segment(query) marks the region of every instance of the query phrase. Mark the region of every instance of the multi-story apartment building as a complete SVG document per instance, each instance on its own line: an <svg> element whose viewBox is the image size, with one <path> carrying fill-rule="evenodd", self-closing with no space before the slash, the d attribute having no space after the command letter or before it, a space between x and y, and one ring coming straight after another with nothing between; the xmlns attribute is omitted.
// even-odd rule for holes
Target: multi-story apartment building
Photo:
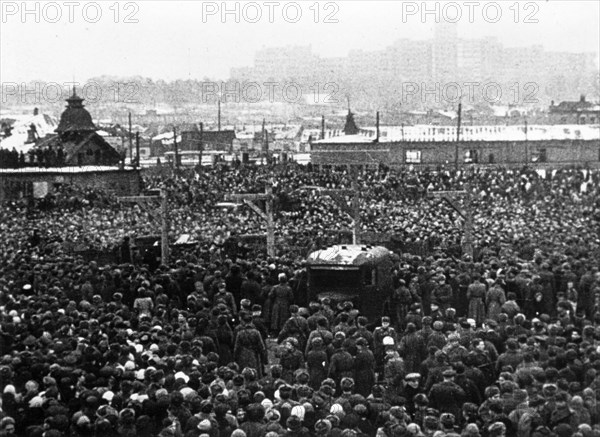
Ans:
<svg viewBox="0 0 600 437"><path fill-rule="evenodd" d="M502 87L505 96L509 95L513 104L522 103L523 94L532 89L525 87L530 81L538 85L534 97L544 97L543 105L553 99L559 99L582 93L592 93L597 71L596 55L592 53L574 53L548 52L540 45L506 48L495 38L459 39L456 24L444 23L435 27L433 40L400 39L386 48L374 51L350 50L347 56L324 58L315 54L310 46L290 46L278 48L265 48L257 52L253 67L232 69L231 75L234 80L293 80L303 82L307 87L317 83L337 82L342 88L347 85L351 93L357 87L366 92L371 92L370 84L392 84L397 87L402 82L424 82L431 88L434 82L445 84L452 82L477 82L481 83L496 82ZM515 86L520 94L516 95Z"/></svg>

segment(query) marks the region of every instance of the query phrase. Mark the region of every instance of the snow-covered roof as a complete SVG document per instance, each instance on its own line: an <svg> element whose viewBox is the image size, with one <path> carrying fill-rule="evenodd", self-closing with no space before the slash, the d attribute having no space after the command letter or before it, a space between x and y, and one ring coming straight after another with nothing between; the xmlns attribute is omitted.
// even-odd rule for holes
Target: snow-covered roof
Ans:
<svg viewBox="0 0 600 437"><path fill-rule="evenodd" d="M15 169L0 169L0 174L34 173L39 174L49 173L72 174L96 172L104 172L121 170L118 166L101 166L91 165L89 166L54 167L26 167ZM132 170L134 169L125 167L125 170Z"/></svg>
<svg viewBox="0 0 600 437"><path fill-rule="evenodd" d="M31 114L27 115L3 116L3 118L15 120L12 126L11 136L4 138L0 141L0 148L11 150L14 148L19 152L27 153L35 144L26 144L28 137L28 132L32 124L35 125L38 136L42 138L49 134L53 134L58 125L58 120L50 115L41 113L36 115Z"/></svg>
<svg viewBox="0 0 600 437"><path fill-rule="evenodd" d="M600 140L600 125L514 125L510 126L494 125L487 126L465 126L461 128L460 141L525 141L554 140ZM457 140L457 126L449 126L414 125L416 126L385 126L380 128L380 142L400 142L404 141L413 142L451 142ZM361 143L372 142L375 138L376 127L366 127L357 135L343 135L318 141L324 143Z"/></svg>
<svg viewBox="0 0 600 437"><path fill-rule="evenodd" d="M173 144L174 133L171 131L169 131L162 134L160 134L152 138L153 141L161 141L166 145ZM177 135L177 141L181 143L181 135Z"/></svg>

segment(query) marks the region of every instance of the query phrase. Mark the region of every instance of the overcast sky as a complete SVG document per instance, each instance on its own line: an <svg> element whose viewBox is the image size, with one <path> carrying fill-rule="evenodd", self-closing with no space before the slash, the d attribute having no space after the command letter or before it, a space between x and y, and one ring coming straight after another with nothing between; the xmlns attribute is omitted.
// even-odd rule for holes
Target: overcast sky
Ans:
<svg viewBox="0 0 600 437"><path fill-rule="evenodd" d="M41 80L61 82L74 80L82 82L93 76L105 75L126 76L137 75L166 80L209 77L222 79L227 78L231 67L248 66L252 64L255 51L260 48L286 45L311 45L314 52L322 56L344 56L352 49L374 50L386 47L399 38L427 39L432 37L436 17L434 13L421 17L423 2L385 1L344 1L316 3L312 0L298 2L301 17L297 17L298 9L293 2L280 1L278 6L261 1L248 5L244 2L228 2L229 9L239 8L239 16L234 12L222 18L222 2L182 1L152 1L124 2L102 1L97 3L82 1L72 8L63 2L28 2L29 13L23 16L22 2L2 1L2 15L0 25L0 78L2 82ZM463 38L497 37L505 46L543 45L547 51L598 52L600 37L600 1L562 1L518 2L502 0L497 3L482 1L470 7L467 2L426 2L426 7L434 11L437 3L440 19L456 20L459 9L463 16L458 21L459 36ZM256 24L247 21L258 19L258 11L263 15Z"/></svg>

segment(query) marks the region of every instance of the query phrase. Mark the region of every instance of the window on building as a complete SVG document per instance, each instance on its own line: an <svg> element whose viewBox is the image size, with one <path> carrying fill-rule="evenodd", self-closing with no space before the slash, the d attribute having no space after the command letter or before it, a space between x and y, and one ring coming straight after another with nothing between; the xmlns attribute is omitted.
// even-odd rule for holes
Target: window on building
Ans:
<svg viewBox="0 0 600 437"><path fill-rule="evenodd" d="M546 163L547 161L547 149L545 148L538 148L532 152L531 161L533 162L542 163Z"/></svg>
<svg viewBox="0 0 600 437"><path fill-rule="evenodd" d="M419 150L407 150L405 153L405 159L406 163L421 163L421 151Z"/></svg>
<svg viewBox="0 0 600 437"><path fill-rule="evenodd" d="M467 150L465 153L464 163L478 163L478 151L476 150Z"/></svg>

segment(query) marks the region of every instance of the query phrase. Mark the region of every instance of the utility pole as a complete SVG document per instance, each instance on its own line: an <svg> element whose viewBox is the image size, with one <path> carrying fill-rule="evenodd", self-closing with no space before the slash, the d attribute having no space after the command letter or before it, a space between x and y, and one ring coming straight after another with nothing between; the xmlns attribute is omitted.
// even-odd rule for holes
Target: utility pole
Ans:
<svg viewBox="0 0 600 437"><path fill-rule="evenodd" d="M173 140L174 142L175 162L175 166L176 170L179 170L180 163L179 152L178 148L177 139L176 129L177 128L173 127L173 132L174 136Z"/></svg>
<svg viewBox="0 0 600 437"><path fill-rule="evenodd" d="M160 195L146 196L133 196L119 197L117 201L124 203L134 203L138 205L140 209L147 213L153 221L161 223L161 264L168 265L169 251L168 235L169 229L168 204L168 193L166 189L161 189ZM158 214L157 211L160 203L160 211Z"/></svg>
<svg viewBox="0 0 600 437"><path fill-rule="evenodd" d="M136 132L136 153L135 168L139 168L140 166L140 137L139 132L140 131Z"/></svg>
<svg viewBox="0 0 600 437"><path fill-rule="evenodd" d="M168 235L169 230L168 211L168 193L166 189L161 189L161 216L162 220L161 235L161 264L166 266L168 263L169 254Z"/></svg>
<svg viewBox="0 0 600 437"><path fill-rule="evenodd" d="M127 151L126 153L124 136L121 136L121 145L122 149L121 157L120 168L123 169L125 165Z"/></svg>
<svg viewBox="0 0 600 437"><path fill-rule="evenodd" d="M128 115L129 138L129 147L130 159L130 163L132 163L133 159L133 154L132 135L132 119L131 112L129 112Z"/></svg>
<svg viewBox="0 0 600 437"><path fill-rule="evenodd" d="M203 141L203 137L204 129L203 122L201 122L200 125L200 130L199 149L199 163L200 169L202 168L202 164L203 148L204 148Z"/></svg>
<svg viewBox="0 0 600 437"><path fill-rule="evenodd" d="M272 257L276 255L275 246L275 237L273 211L273 189L272 180L266 183L264 194L232 194L226 195L225 199L228 201L240 201L249 207L261 218L266 222L267 232L267 254ZM258 206L257 201L265 201L265 212Z"/></svg>
<svg viewBox="0 0 600 437"><path fill-rule="evenodd" d="M460 141L461 127L462 107L462 103L459 103L458 108L457 134L456 144L455 149L455 166L456 170L458 170L459 162L459 149Z"/></svg>
<svg viewBox="0 0 600 437"><path fill-rule="evenodd" d="M352 201L353 223L353 244L360 244L361 238L360 204L358 184L358 166L353 166L351 171L352 173L352 188L353 194Z"/></svg>
<svg viewBox="0 0 600 437"><path fill-rule="evenodd" d="M473 224L470 186L466 185L464 191L435 191L427 193L429 197L440 198L447 202L463 219L463 238L461 243L463 255L469 255L473 260ZM460 197L464 198L464 208L462 208L455 202Z"/></svg>
<svg viewBox="0 0 600 437"><path fill-rule="evenodd" d="M529 161L528 157L529 153L528 146L528 123L527 118L525 118L524 123L525 143L525 165L527 165Z"/></svg>
<svg viewBox="0 0 600 437"><path fill-rule="evenodd" d="M269 144L268 131L266 128L266 122L264 118L263 121L263 131L264 145L264 149L266 158L266 162L268 166L271 162L269 151Z"/></svg>
<svg viewBox="0 0 600 437"><path fill-rule="evenodd" d="M222 131L221 130L221 99L218 99L218 132Z"/></svg>

